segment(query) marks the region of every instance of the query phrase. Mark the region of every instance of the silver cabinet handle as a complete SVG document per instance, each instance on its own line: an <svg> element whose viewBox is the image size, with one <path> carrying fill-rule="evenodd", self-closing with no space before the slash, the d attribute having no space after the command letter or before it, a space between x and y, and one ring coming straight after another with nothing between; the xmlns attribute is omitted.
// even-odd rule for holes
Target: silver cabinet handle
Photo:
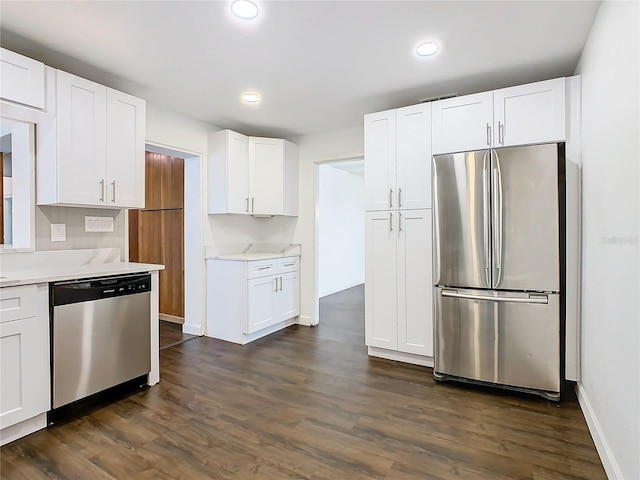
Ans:
<svg viewBox="0 0 640 480"><path fill-rule="evenodd" d="M100 182L101 188L101 193L100 202L104 202L105 194L105 181L103 178Z"/></svg>
<svg viewBox="0 0 640 480"><path fill-rule="evenodd" d="M281 276L279 277L280 283L280 287L279 291L282 291L283 285L283 277Z"/></svg>
<svg viewBox="0 0 640 480"><path fill-rule="evenodd" d="M389 191L389 208L391 208L393 207L392 200L393 195L393 191L391 188Z"/></svg>
<svg viewBox="0 0 640 480"><path fill-rule="evenodd" d="M116 184L115 180L113 181L112 182L112 203L115 203L116 201Z"/></svg>
<svg viewBox="0 0 640 480"><path fill-rule="evenodd" d="M504 126L499 120L498 125L498 132L499 142L500 144L504 145Z"/></svg>
<svg viewBox="0 0 640 480"><path fill-rule="evenodd" d="M245 210L248 214L249 212L249 198L248 196L245 200L246 206Z"/></svg>
<svg viewBox="0 0 640 480"><path fill-rule="evenodd" d="M295 261L294 263L291 263L283 264L284 267L293 266L295 265Z"/></svg>
<svg viewBox="0 0 640 480"><path fill-rule="evenodd" d="M497 302L512 303L544 304L548 304L548 296L543 294L530 294L528 298L518 297L496 297L483 295L467 294L458 293L457 291L443 290L441 295L444 297L448 297L465 299L489 301Z"/></svg>
<svg viewBox="0 0 640 480"><path fill-rule="evenodd" d="M402 213L399 212L398 228L399 232L402 232Z"/></svg>
<svg viewBox="0 0 640 480"><path fill-rule="evenodd" d="M278 284L277 277L275 277L274 280L275 283L274 292L278 292Z"/></svg>
<svg viewBox="0 0 640 480"><path fill-rule="evenodd" d="M389 227L391 233L393 230L393 215L391 211L389 214Z"/></svg>
<svg viewBox="0 0 640 480"><path fill-rule="evenodd" d="M271 269L271 266L263 266L262 267L258 267L255 269L261 271Z"/></svg>
<svg viewBox="0 0 640 480"><path fill-rule="evenodd" d="M251 200L251 213L254 213L254 197L252 197Z"/></svg>
<svg viewBox="0 0 640 480"><path fill-rule="evenodd" d="M399 188L398 195L398 207L401 208L402 206L402 190L403 189Z"/></svg>
<svg viewBox="0 0 640 480"><path fill-rule="evenodd" d="M491 146L491 127L489 123L486 124L487 134L487 145L490 146Z"/></svg>

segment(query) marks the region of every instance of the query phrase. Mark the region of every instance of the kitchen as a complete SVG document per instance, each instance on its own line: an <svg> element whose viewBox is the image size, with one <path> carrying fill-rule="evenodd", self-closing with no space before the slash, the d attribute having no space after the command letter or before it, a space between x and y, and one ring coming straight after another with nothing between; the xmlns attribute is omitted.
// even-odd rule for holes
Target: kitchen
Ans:
<svg viewBox="0 0 640 480"><path fill-rule="evenodd" d="M582 55L579 71L574 64L565 68L562 75L582 74L583 78L583 275L582 309L583 347L583 388L591 402L582 411L595 422L588 425L610 478L633 478L637 468L637 399L637 345L638 337L632 320L637 317L637 310L621 295L637 284L637 272L630 271L637 256L637 223L627 220L637 214L632 174L638 166L629 160L637 157L637 139L634 135L637 118L632 95L637 94L637 44L629 31L615 27L627 17L633 31L634 4L612 4L605 2L600 8L584 50L580 44L574 63ZM236 237L245 236L248 244L254 239L265 242L301 244L301 323L313 324L318 321L315 291L314 242L314 172L316 162L358 157L363 151L362 114L413 103L428 95L416 96L407 92L407 98L370 105L350 124L329 115L324 126L296 139L285 131L276 129L268 135L293 140L300 147L299 184L299 217L292 229L291 220L275 218L282 229L265 237L265 225L270 219L248 217L242 224L242 235L238 231L239 221L227 218L207 217L202 208L200 227L202 233L195 251L204 252L204 247L223 244L227 239L218 232L229 232ZM207 155L208 135L214 130L206 123L147 101L145 142L178 150L190 158ZM204 327L206 265L201 261L187 278L203 288L185 289L197 298L192 302L194 325ZM86 58L83 68L74 67L70 59L50 51L47 58L56 58L56 67L98 80L99 76L87 66L95 64ZM529 72L526 77L508 84L478 78L470 94L542 79ZM13 36L14 50L21 44L25 54L39 42L25 33ZM3 5L3 47L11 47L6 20L9 9ZM60 246L36 239L36 245L47 251ZM248 134L255 133L239 125L218 124ZM620 42L610 46L608 36L615 32L621 36ZM111 84L106 76L103 82L126 91L126 82ZM626 413L617 415L607 408L611 399L615 399L615 410ZM56 212L39 210L46 220L55 218ZM603 242L604 238L630 238L629 242ZM80 246L84 240L72 238L66 248L73 248L76 241ZM615 150L602 156L605 141ZM205 199L204 173L200 172L202 195ZM434 95L453 92L441 86ZM618 52L610 60L606 53L607 49ZM613 162L621 162L616 170L608 168ZM595 102L605 96L609 104ZM603 329L602 318L607 318L607 329ZM445 59L446 47L439 58ZM435 64L439 57L427 60ZM57 219L48 223L66 223ZM264 114L255 109L257 118ZM601 178L611 179L602 185Z"/></svg>

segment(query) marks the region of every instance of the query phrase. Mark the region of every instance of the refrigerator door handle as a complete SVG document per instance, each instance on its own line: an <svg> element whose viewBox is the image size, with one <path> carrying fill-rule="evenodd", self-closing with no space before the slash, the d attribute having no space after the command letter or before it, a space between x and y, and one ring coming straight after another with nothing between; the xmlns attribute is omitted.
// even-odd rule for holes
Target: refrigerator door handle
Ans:
<svg viewBox="0 0 640 480"><path fill-rule="evenodd" d="M484 154L483 165L483 169L482 173L483 179L483 224L484 246L484 261L485 271L488 272L490 268L490 235L489 230L490 204L489 197L490 193L489 178L489 162L488 160L489 152ZM487 277L487 285L491 285L491 280Z"/></svg>
<svg viewBox="0 0 640 480"><path fill-rule="evenodd" d="M494 250L494 265L497 271L497 277L493 283L494 288L500 284L502 275L501 268L502 270L503 230L503 206L502 179L499 159L497 153L493 150L492 191L493 224L494 234L493 242Z"/></svg>
<svg viewBox="0 0 640 480"><path fill-rule="evenodd" d="M485 295L480 295L459 293L455 290L442 290L442 297L449 297L466 299L487 301L509 303L545 304L548 304L548 296L544 294L531 294L527 297L497 297Z"/></svg>

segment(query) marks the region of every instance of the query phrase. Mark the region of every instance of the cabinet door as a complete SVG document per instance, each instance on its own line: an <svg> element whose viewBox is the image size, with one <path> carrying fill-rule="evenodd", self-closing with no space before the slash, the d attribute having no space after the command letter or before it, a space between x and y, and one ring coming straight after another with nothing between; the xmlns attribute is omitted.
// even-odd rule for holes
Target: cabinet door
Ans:
<svg viewBox="0 0 640 480"><path fill-rule="evenodd" d="M564 141L566 137L565 123L565 77L551 80L497 90L494 93L494 146L510 146Z"/></svg>
<svg viewBox="0 0 640 480"><path fill-rule="evenodd" d="M259 278L248 280L248 313L247 324L244 333L247 334L253 333L280 321L279 317L275 316L274 300L276 292L276 276L268 276Z"/></svg>
<svg viewBox="0 0 640 480"><path fill-rule="evenodd" d="M2 48L0 48L0 98L41 109L45 108L45 67L43 63L37 61Z"/></svg>
<svg viewBox="0 0 640 480"><path fill-rule="evenodd" d="M433 102L432 109L432 149L434 154L472 151L486 148L491 145L493 118L493 92L482 93L447 99Z"/></svg>
<svg viewBox="0 0 640 480"><path fill-rule="evenodd" d="M4 428L36 416L48 410L50 394L49 385L49 338L48 331L49 325L47 320L39 317L29 318L0 323L0 425Z"/></svg>
<svg viewBox="0 0 640 480"><path fill-rule="evenodd" d="M145 101L118 91L107 89L106 95L107 169L107 205L131 208L144 208L145 192Z"/></svg>
<svg viewBox="0 0 640 480"><path fill-rule="evenodd" d="M284 210L284 140L278 139L249 137L249 163L251 203L251 213L259 215L282 215Z"/></svg>
<svg viewBox="0 0 640 480"><path fill-rule="evenodd" d="M107 184L106 171L106 87L58 70L56 74L57 106L57 149L58 199L59 203L103 206L108 205L106 197Z"/></svg>
<svg viewBox="0 0 640 480"><path fill-rule="evenodd" d="M397 193L396 186L396 110L390 110L364 116L364 158L365 180L365 211L387 210L397 207L395 197Z"/></svg>
<svg viewBox="0 0 640 480"><path fill-rule="evenodd" d="M276 313L277 321L283 321L299 315L299 271L292 272L283 274L278 277L279 290L275 296L274 308Z"/></svg>
<svg viewBox="0 0 640 480"><path fill-rule="evenodd" d="M396 147L397 153L396 166L397 182L397 204L399 209L414 209L429 208L431 204L431 103L425 103L398 109L396 113L397 123Z"/></svg>
<svg viewBox="0 0 640 480"><path fill-rule="evenodd" d="M299 208L299 151L298 146L288 141L284 141L284 200L283 215L298 216Z"/></svg>
<svg viewBox="0 0 640 480"><path fill-rule="evenodd" d="M250 213L249 174L249 137L230 130L224 130L209 134L208 142L208 214L246 214Z"/></svg>
<svg viewBox="0 0 640 480"><path fill-rule="evenodd" d="M397 292L398 302L398 350L419 355L433 356L432 277L432 230L431 209L399 212L400 217L398 236L397 270L398 284Z"/></svg>
<svg viewBox="0 0 640 480"><path fill-rule="evenodd" d="M365 217L365 327L366 345L371 346L397 350L396 276L397 212L384 211L382 212L366 212Z"/></svg>

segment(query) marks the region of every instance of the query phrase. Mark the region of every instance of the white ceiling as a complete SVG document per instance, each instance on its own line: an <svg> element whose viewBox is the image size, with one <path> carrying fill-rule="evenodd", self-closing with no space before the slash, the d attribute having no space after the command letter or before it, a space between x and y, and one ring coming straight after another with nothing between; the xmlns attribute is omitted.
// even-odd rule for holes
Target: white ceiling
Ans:
<svg viewBox="0 0 640 480"><path fill-rule="evenodd" d="M595 1L257 1L261 14L255 21L240 21L229 14L230 1L60 1L37 2L4 0L0 2L1 46L218 126L251 135L286 137L358 125L366 113L418 103L421 99L453 93L464 94L572 74L600 3ZM431 38L441 43L441 50L435 58L419 59L413 54L416 44ZM240 94L249 90L259 92L264 100L256 106L241 102Z"/></svg>

